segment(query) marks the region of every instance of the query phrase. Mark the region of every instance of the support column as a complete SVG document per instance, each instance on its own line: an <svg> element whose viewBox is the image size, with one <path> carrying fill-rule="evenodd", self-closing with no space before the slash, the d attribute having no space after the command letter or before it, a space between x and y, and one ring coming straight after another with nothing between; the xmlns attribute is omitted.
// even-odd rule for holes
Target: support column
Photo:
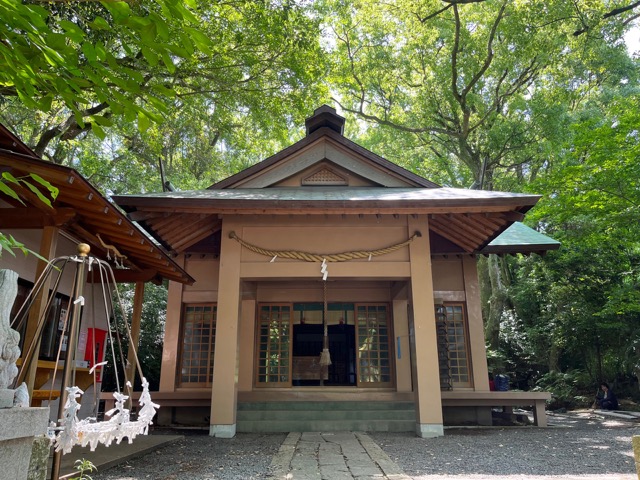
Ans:
<svg viewBox="0 0 640 480"><path fill-rule="evenodd" d="M473 257L463 256L463 270L467 312L471 368L472 370L473 385L476 391L489 391L488 370L487 366L486 349L484 338L484 332L480 299L480 290L478 281L476 260Z"/></svg>
<svg viewBox="0 0 640 480"><path fill-rule="evenodd" d="M410 344L409 339L408 306L408 301L405 299L393 299L393 312L394 330L396 341L395 349L396 351L396 388L398 392L412 392L411 371Z"/></svg>
<svg viewBox="0 0 640 480"><path fill-rule="evenodd" d="M254 356L256 313L256 300L251 299L242 300L241 313L240 351L242 354L240 359L239 372L239 380L238 387L240 392L252 390L254 370Z"/></svg>
<svg viewBox="0 0 640 480"><path fill-rule="evenodd" d="M444 434L437 350L437 339L433 293L433 285L428 220L426 216L410 216L408 226L410 235L419 230L423 236L417 238L410 244L411 278L410 286L411 300L413 308L416 375L414 388L416 403L416 434L422 438L440 436Z"/></svg>
<svg viewBox="0 0 640 480"><path fill-rule="evenodd" d="M214 364L210 424L210 435L223 438L231 438L235 436L236 430L236 418L239 369L239 354L240 288L240 269L241 247L239 243L229 237L229 233L234 230L240 234L240 225L228 217L223 219L221 238L221 247L219 277Z"/></svg>
<svg viewBox="0 0 640 480"><path fill-rule="evenodd" d="M164 392L175 392L179 354L180 326L181 321L183 285L174 281L170 281L168 289L167 314L163 344L162 361L162 366L159 387L159 391ZM177 264L184 269L185 265L184 256L181 256L176 259Z"/></svg>
<svg viewBox="0 0 640 480"><path fill-rule="evenodd" d="M138 351L141 322L142 309L144 296L145 284L144 282L136 282L132 315L131 332L131 342L128 349L127 359L128 363L126 373L126 377L131 383L133 392L137 367L135 355Z"/></svg>
<svg viewBox="0 0 640 480"><path fill-rule="evenodd" d="M23 360L26 352L32 342L36 343L33 358L26 372L25 382L26 382L29 394L29 398L33 399L33 393L36 375L40 346L41 338L35 338L39 319L44 315L46 306L46 300L49 295L49 291L51 287L51 275L49 275L39 293L35 299L29 314L25 331L22 356ZM45 226L42 230L42 234L40 248L38 253L43 257L50 260L55 257L59 231L59 227ZM38 260L35 274L34 283L38 279L47 266L45 262Z"/></svg>

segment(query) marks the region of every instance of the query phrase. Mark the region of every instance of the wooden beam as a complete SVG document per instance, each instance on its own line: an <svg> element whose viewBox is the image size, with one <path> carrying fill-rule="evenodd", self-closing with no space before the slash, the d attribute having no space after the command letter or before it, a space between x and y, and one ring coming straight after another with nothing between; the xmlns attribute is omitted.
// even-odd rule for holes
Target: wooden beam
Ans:
<svg viewBox="0 0 640 480"><path fill-rule="evenodd" d="M442 231L448 232L447 238L459 244L465 241L468 245L472 245L476 247L481 243L484 237L466 225L463 228L454 222L452 218L440 216L436 216L434 219L430 220L430 224Z"/></svg>
<svg viewBox="0 0 640 480"><path fill-rule="evenodd" d="M114 269L113 271L116 283L130 283L154 281L159 272L155 269L134 270L132 269ZM99 272L93 271L87 275L87 283L97 283L101 282Z"/></svg>
<svg viewBox="0 0 640 480"><path fill-rule="evenodd" d="M135 380L137 361L136 353L138 350L141 325L141 319L144 295L145 283L143 282L136 282L131 323L131 337L127 357L126 376L127 380L131 382L132 390L135 385ZM132 399L129 399L129 406Z"/></svg>
<svg viewBox="0 0 640 480"><path fill-rule="evenodd" d="M493 235L497 229L501 228L504 224L504 222L497 222L482 215L474 214L470 214L465 216L466 220L472 225L481 230L487 235Z"/></svg>
<svg viewBox="0 0 640 480"><path fill-rule="evenodd" d="M445 230L441 229L438 225L435 225L433 221L429 221L429 228L439 235L452 242L462 247L465 251L469 253L473 251L477 248L477 245L473 245L467 242L460 238L454 238L450 233Z"/></svg>
<svg viewBox="0 0 640 480"><path fill-rule="evenodd" d="M49 212L37 208L29 207L19 207L15 208L4 208L0 210L0 227L7 229L39 229L48 226L62 226L67 224L72 221L76 216L76 212L70 208L65 208L49 209Z"/></svg>
<svg viewBox="0 0 640 480"><path fill-rule="evenodd" d="M525 217L525 215L519 212L513 211L507 211L509 212L504 212L497 214L491 214L487 216L490 217L496 218L495 217L509 221L522 221Z"/></svg>
<svg viewBox="0 0 640 480"><path fill-rule="evenodd" d="M50 274L44 281L43 285L32 305L28 316L26 328L24 336L24 344L22 355L24 363L25 357L31 349L31 360L22 366L25 370L26 375L22 377L26 383L30 398L32 399L37 369L38 357L40 349L41 335L38 335L38 323L41 317L45 314L45 310L47 306L47 299L52 282L52 277ZM55 257L59 232L58 227L43 227L39 253L44 258L51 259ZM48 265L43 260L38 260L34 277L38 280Z"/></svg>
<svg viewBox="0 0 640 480"><path fill-rule="evenodd" d="M168 214L166 213L152 212L136 211L128 214L129 219L133 221L147 221L162 218L167 216Z"/></svg>
<svg viewBox="0 0 640 480"><path fill-rule="evenodd" d="M251 214L260 215L291 215L304 214L317 215L334 214L338 215L343 214L353 215L358 214L362 215L389 214L406 214L417 215L421 214L476 213L511 211L512 206L504 206L492 204L486 205L481 204L461 206L454 205L446 206L395 206L391 205L380 207L355 206L351 207L341 206L323 206L319 203L315 205L307 205L295 207L271 206L258 207L226 206L186 206L177 208L149 206L142 207L144 211L153 212L165 212L169 211L177 215L188 213L197 214L247 215Z"/></svg>

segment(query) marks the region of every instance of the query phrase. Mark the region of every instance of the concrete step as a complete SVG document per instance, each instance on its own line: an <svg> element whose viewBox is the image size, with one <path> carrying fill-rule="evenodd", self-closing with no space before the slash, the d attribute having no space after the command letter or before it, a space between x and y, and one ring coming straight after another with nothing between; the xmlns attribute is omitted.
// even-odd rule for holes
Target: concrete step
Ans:
<svg viewBox="0 0 640 480"><path fill-rule="evenodd" d="M237 431L244 432L335 431L389 431L394 432L415 431L415 406L413 402L338 402L292 401L290 402L247 402L238 404L237 421Z"/></svg>
<svg viewBox="0 0 640 480"><path fill-rule="evenodd" d="M366 420L370 419L391 420L415 420L415 410L366 410L362 411L352 410L335 410L331 411L321 410L245 410L241 411L239 410L236 417L241 420L318 420L329 419L338 421L347 420Z"/></svg>
<svg viewBox="0 0 640 480"><path fill-rule="evenodd" d="M332 411L337 410L361 411L366 410L415 410L415 404L411 402L365 401L328 401L324 402L318 401L289 401L287 402L242 402L238 403L238 410L285 410L289 411L302 410L328 410Z"/></svg>
<svg viewBox="0 0 640 480"><path fill-rule="evenodd" d="M339 420L273 420L251 421L237 419L237 432L263 432L267 433L284 432L347 431L369 431L396 432L415 431L415 419L409 421L405 420L402 421L394 420L385 421L381 420L353 420L349 421Z"/></svg>

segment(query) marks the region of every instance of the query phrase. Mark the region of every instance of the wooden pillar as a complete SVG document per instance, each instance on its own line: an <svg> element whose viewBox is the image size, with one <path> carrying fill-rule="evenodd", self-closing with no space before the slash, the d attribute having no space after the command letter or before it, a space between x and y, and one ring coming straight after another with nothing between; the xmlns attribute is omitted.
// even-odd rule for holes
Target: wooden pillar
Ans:
<svg viewBox="0 0 640 480"><path fill-rule="evenodd" d="M159 387L159 391L164 392L173 392L176 388L176 382L179 357L180 325L181 324L183 284L170 280L168 290L167 313L163 343L162 364ZM176 263L183 269L185 265L185 260L183 255L176 259Z"/></svg>
<svg viewBox="0 0 640 480"><path fill-rule="evenodd" d="M239 368L239 380L238 387L239 391L251 391L253 383L255 333L256 317L256 300L252 299L242 299L241 315L240 351L242 352Z"/></svg>
<svg viewBox="0 0 640 480"><path fill-rule="evenodd" d="M27 367L25 380L29 394L29 398L33 398L33 393L36 375L41 339L40 337L36 338L38 320L44 315L50 288L52 283L51 275L49 275L35 299L28 316L24 337L23 349L22 354L23 358L29 347L33 341L35 349L32 362ZM41 256L50 260L55 257L59 231L58 227L47 226L43 227L40 247L39 252ZM35 275L35 282L45 269L47 265L44 261L38 260Z"/></svg>
<svg viewBox="0 0 640 480"><path fill-rule="evenodd" d="M240 269L241 247L239 243L228 237L231 231L241 234L239 225L227 216L223 220L221 238L221 249L218 287L215 348L210 424L210 435L223 438L231 438L235 436L236 430L236 418L239 369L239 354L240 288Z"/></svg>
<svg viewBox="0 0 640 480"><path fill-rule="evenodd" d="M408 305L408 300L404 299L393 299L393 314L394 330L396 341L395 349L396 355L396 388L398 392L412 392L411 369L411 358L409 336Z"/></svg>
<svg viewBox="0 0 640 480"><path fill-rule="evenodd" d="M484 332L480 299L480 290L478 281L476 259L469 256L463 256L463 271L466 300L470 354L470 358L472 373L473 385L476 391L489 391L488 370L487 366L486 349L484 338Z"/></svg>
<svg viewBox="0 0 640 480"><path fill-rule="evenodd" d="M134 299L131 324L131 339L128 350L127 359L128 363L126 371L126 377L131 383L132 387L132 391L135 384L135 378L137 370L136 359L134 354L138 352L142 310L144 297L145 283L141 281L135 283Z"/></svg>
<svg viewBox="0 0 640 480"><path fill-rule="evenodd" d="M416 231L420 231L422 235L418 237L410 244L411 278L410 290L413 309L416 376L414 386L416 409L416 434L421 437L434 437L444 435L437 349L437 339L433 293L433 285L428 220L426 216L410 216L408 224L410 236Z"/></svg>

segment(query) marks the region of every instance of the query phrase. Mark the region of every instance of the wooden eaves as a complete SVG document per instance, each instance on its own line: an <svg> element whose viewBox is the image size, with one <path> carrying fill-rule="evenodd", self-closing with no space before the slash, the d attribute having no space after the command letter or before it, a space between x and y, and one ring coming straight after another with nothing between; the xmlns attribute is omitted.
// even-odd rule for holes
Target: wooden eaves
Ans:
<svg viewBox="0 0 640 480"><path fill-rule="evenodd" d="M458 189L436 188L393 189L383 188L317 190L268 188L257 189L208 190L192 192L172 192L139 196L114 196L115 201L169 250L180 252L182 248L212 234L219 226L219 216L227 214L312 215L338 214L345 215L428 215L430 230L461 247L464 253L478 253L515 221L523 220L525 213L541 198L536 195L511 194ZM193 242L183 238L188 226Z"/></svg>
<svg viewBox="0 0 640 480"><path fill-rule="evenodd" d="M13 206L0 209L0 228L8 230L15 229L34 229L49 226L56 226L78 240L89 244L94 255L104 259L108 253L103 244L112 245L128 258L124 261L125 269L115 270L119 282L159 282L164 278L182 283L192 284L194 280L162 249L74 169L41 160L3 126L0 130L0 148L0 159L0 172L7 171L15 177L26 177L33 172L59 188L59 194L52 207L45 205L27 188L12 184L12 188L17 192L24 204L2 195L0 199Z"/></svg>

